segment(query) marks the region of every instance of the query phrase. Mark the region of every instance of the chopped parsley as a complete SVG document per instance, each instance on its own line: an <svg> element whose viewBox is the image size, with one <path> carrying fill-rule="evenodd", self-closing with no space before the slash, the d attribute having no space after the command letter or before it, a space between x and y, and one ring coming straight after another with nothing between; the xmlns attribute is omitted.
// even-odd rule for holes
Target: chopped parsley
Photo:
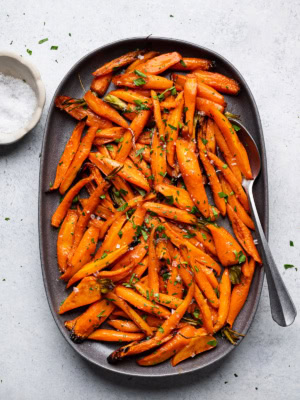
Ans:
<svg viewBox="0 0 300 400"><path fill-rule="evenodd" d="M45 39L41 39L38 43L39 44L43 44L43 43L48 41L48 38L43 38Z"/></svg>
<svg viewBox="0 0 300 400"><path fill-rule="evenodd" d="M143 78L137 78L139 79L135 79L134 82L135 86L141 86L147 83L146 82Z"/></svg>
<svg viewBox="0 0 300 400"><path fill-rule="evenodd" d="M288 269L295 268L295 266L291 264L284 264L284 268L287 270Z"/></svg>
<svg viewBox="0 0 300 400"><path fill-rule="evenodd" d="M127 206L128 208L128 203L127 202L125 203L116 210L118 211L122 211L126 210Z"/></svg>
<svg viewBox="0 0 300 400"><path fill-rule="evenodd" d="M58 48L58 46L51 46L50 50L57 50Z"/></svg>
<svg viewBox="0 0 300 400"><path fill-rule="evenodd" d="M139 76L145 78L147 77L146 74L145 74L138 70L134 70L134 73Z"/></svg>
<svg viewBox="0 0 300 400"><path fill-rule="evenodd" d="M32 55L32 50L28 49L26 50L29 55Z"/></svg>
<svg viewBox="0 0 300 400"><path fill-rule="evenodd" d="M180 63L183 67L187 67L186 63L182 60L184 59L182 59L181 58Z"/></svg>

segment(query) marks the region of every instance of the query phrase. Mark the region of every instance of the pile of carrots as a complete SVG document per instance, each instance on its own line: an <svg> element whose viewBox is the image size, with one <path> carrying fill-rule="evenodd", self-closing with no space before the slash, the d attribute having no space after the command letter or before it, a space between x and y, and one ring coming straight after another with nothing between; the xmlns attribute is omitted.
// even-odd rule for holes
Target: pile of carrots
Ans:
<svg viewBox="0 0 300 400"><path fill-rule="evenodd" d="M94 72L91 87L80 100L58 95L55 105L79 121L74 129L58 164L54 183L50 190L58 190L63 197L52 218L52 226L58 228L57 257L62 280L74 288L60 306L59 315L80 307L80 315L64 323L73 341L78 343L87 340L127 343L109 355L108 361L112 363L134 355L141 355L137 361L142 367L158 364L170 358L173 366L188 358L212 349L218 344L214 334L220 331L234 344L240 335L231 328L247 298L256 264L262 264L250 231L254 229L247 196L241 184L243 178L251 179L252 175L247 154L237 135L238 127L231 124L225 113L226 103L223 94L237 95L241 87L235 80L211 71L213 63L206 59L182 57L178 52L163 54L152 51L136 50L106 63ZM228 216L235 236L219 225L219 221ZM115 87L107 94L111 81ZM208 200L210 190L214 204Z"/></svg>

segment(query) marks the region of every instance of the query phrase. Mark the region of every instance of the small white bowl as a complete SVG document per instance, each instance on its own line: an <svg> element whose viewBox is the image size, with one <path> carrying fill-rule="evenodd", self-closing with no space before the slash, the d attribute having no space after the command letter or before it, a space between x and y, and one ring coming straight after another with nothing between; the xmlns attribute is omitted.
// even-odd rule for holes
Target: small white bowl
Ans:
<svg viewBox="0 0 300 400"><path fill-rule="evenodd" d="M8 134L0 133L0 145L13 143L19 140L32 130L37 124L40 119L45 102L45 88L39 72L36 67L24 58L14 53L6 51L0 51L0 72L6 75L12 76L16 78L23 79L28 83L35 93L37 100L36 108L30 120L26 126L14 132Z"/></svg>

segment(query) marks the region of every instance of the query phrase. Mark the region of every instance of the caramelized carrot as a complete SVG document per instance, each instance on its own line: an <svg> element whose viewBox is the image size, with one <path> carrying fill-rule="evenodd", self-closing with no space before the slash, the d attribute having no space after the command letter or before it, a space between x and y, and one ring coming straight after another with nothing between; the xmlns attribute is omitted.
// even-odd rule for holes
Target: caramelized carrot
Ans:
<svg viewBox="0 0 300 400"><path fill-rule="evenodd" d="M180 209L163 204L151 202L144 202L143 207L148 211L149 211L153 212L162 217L169 218L177 221L178 222L188 223L193 224L197 223L197 219L195 216L188 212L184 210L180 210Z"/></svg>
<svg viewBox="0 0 300 400"><path fill-rule="evenodd" d="M91 91L95 92L101 97L105 94L109 86L113 75L111 74L113 73L109 73L109 74L97 77L94 78L90 87Z"/></svg>
<svg viewBox="0 0 300 400"><path fill-rule="evenodd" d="M165 137L167 144L167 149L166 147L167 155L167 160L170 166L174 168L175 159L176 143L178 135L179 130L179 126L181 122L182 114L184 103L183 92L178 94L176 102L177 100L178 106L170 112L167 122L167 125L165 129Z"/></svg>
<svg viewBox="0 0 300 400"><path fill-rule="evenodd" d="M150 59L139 67L139 71L143 73L148 74L156 75L161 73L168 69L181 60L181 56L180 54L176 52L171 52L173 53L168 53L162 54Z"/></svg>
<svg viewBox="0 0 300 400"><path fill-rule="evenodd" d="M235 95L239 93L240 89L238 82L221 74L213 72L202 71L198 69L192 72L198 77L199 81L200 81L208 85L221 92L222 93L231 94Z"/></svg>
<svg viewBox="0 0 300 400"><path fill-rule="evenodd" d="M163 90L169 89L173 86L173 82L166 78L159 76L148 74L144 77L139 77L135 72L131 72L126 74L122 75L115 76L113 79L113 83L117 86L125 86L130 88L134 88L141 87L144 89Z"/></svg>
<svg viewBox="0 0 300 400"><path fill-rule="evenodd" d="M154 117L157 127L159 133L160 141L163 137L164 138L165 127L163 121L162 122L161 109L160 105L156 92L153 90L151 90L151 95L153 106Z"/></svg>
<svg viewBox="0 0 300 400"><path fill-rule="evenodd" d="M110 319L110 320L106 322L111 326L119 331L124 332L132 333L136 333L141 332L140 328L135 325L132 321L126 320ZM126 317L127 317L126 313L125 316Z"/></svg>
<svg viewBox="0 0 300 400"><path fill-rule="evenodd" d="M194 204L189 194L185 189L164 183L160 183L155 186L156 191L161 193L162 194L168 199L177 207L183 210L190 211L194 208Z"/></svg>
<svg viewBox="0 0 300 400"><path fill-rule="evenodd" d="M214 326L214 331L216 332L221 329L224 325L226 321L228 314L230 305L231 289L231 283L229 275L229 271L228 269L224 269L220 284L220 304L218 312L218 318L216 323Z"/></svg>
<svg viewBox="0 0 300 400"><path fill-rule="evenodd" d="M115 219L110 228L105 238L105 239L99 248L95 256L95 259L101 258L105 251L110 251L115 248L119 238L119 233L121 230L126 220L126 216L121 214L121 215L115 217Z"/></svg>
<svg viewBox="0 0 300 400"><path fill-rule="evenodd" d="M78 215L77 211L73 210L69 210L60 229L58 236L57 243L57 255L58 265L61 272L65 272L67 268L67 262L70 251L71 251L74 239L74 233L76 225L78 219Z"/></svg>
<svg viewBox="0 0 300 400"><path fill-rule="evenodd" d="M154 302L162 305L169 308L174 309L178 308L181 303L182 305L182 300L172 295L167 294L159 292L153 294L152 299L152 303L154 300ZM144 297L149 299L152 293L149 287L148 287L140 282L136 282L134 285L135 289ZM159 317L163 318L163 315L159 315Z"/></svg>
<svg viewBox="0 0 300 400"><path fill-rule="evenodd" d="M131 63L137 59L139 55L143 55L143 51L136 50L125 54L105 64L94 72L93 73L94 76L100 76L109 74L113 72L117 69L127 65Z"/></svg>
<svg viewBox="0 0 300 400"><path fill-rule="evenodd" d="M197 90L197 81L195 77L193 76L188 76L184 86L184 94L185 116L185 122L188 128L188 132L189 138L192 138L193 132L194 115L195 111L195 106Z"/></svg>
<svg viewBox="0 0 300 400"><path fill-rule="evenodd" d="M154 177L154 183L157 184L162 183L164 180L165 176L167 173L166 152L165 147L160 141L156 130L154 130L152 138L152 143L151 166L152 174Z"/></svg>
<svg viewBox="0 0 300 400"><path fill-rule="evenodd" d="M208 70L213 66L213 62L209 60L205 59L197 58L193 58L183 57L181 61L172 66L172 69L175 70L184 71L188 71L197 69L202 70Z"/></svg>
<svg viewBox="0 0 300 400"><path fill-rule="evenodd" d="M138 69L139 66L143 64L147 61L157 56L159 53L154 51L150 51L140 56L134 62L127 67L126 72L127 73L135 70Z"/></svg>
<svg viewBox="0 0 300 400"><path fill-rule="evenodd" d="M210 107L214 107L221 113L223 113L225 109L225 107L213 101L206 98L198 97L196 99L196 106L197 110L198 110L205 113L208 116L210 116L209 112L210 108Z"/></svg>
<svg viewBox="0 0 300 400"><path fill-rule="evenodd" d="M155 247L155 227L153 227L149 238L149 244L148 271L148 285L151 291L155 293L159 293L159 279L158 281L159 264L157 258Z"/></svg>
<svg viewBox="0 0 300 400"><path fill-rule="evenodd" d="M115 96L129 103L137 105L141 104L145 107L151 107L151 103L152 103L150 98L142 95L132 90L116 89L118 90L111 91L110 94Z"/></svg>
<svg viewBox="0 0 300 400"><path fill-rule="evenodd" d="M134 333L122 332L113 330L103 329L99 329L95 331L87 338L90 340L104 341L115 342L130 342L143 339L146 335L142 333Z"/></svg>

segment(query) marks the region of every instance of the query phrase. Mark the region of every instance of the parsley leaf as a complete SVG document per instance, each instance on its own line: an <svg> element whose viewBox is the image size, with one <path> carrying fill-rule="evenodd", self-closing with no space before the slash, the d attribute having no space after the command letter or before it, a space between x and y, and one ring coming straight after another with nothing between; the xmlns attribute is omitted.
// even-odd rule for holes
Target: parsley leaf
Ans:
<svg viewBox="0 0 300 400"><path fill-rule="evenodd" d="M180 63L183 67L187 67L186 63L182 60L184 59L182 59L181 58Z"/></svg>
<svg viewBox="0 0 300 400"><path fill-rule="evenodd" d="M291 268L295 268L295 266L291 264L284 264L284 267L286 270Z"/></svg>
<svg viewBox="0 0 300 400"><path fill-rule="evenodd" d="M141 86L147 83L146 82L143 78L139 78L134 80L134 84L137 86Z"/></svg>
<svg viewBox="0 0 300 400"><path fill-rule="evenodd" d="M232 125L235 131L238 132L241 128L239 126L232 124L234 125Z"/></svg>
<svg viewBox="0 0 300 400"><path fill-rule="evenodd" d="M216 340L212 340L206 343L210 346L216 347L217 345L217 341Z"/></svg>
<svg viewBox="0 0 300 400"><path fill-rule="evenodd" d="M57 50L58 48L58 46L51 46L50 50Z"/></svg>
<svg viewBox="0 0 300 400"><path fill-rule="evenodd" d="M128 208L128 203L127 202L125 203L116 210L118 211L122 211L126 210L127 206Z"/></svg>
<svg viewBox="0 0 300 400"><path fill-rule="evenodd" d="M145 74L140 71L136 70L134 70L134 73L139 76L145 78L147 77Z"/></svg>

